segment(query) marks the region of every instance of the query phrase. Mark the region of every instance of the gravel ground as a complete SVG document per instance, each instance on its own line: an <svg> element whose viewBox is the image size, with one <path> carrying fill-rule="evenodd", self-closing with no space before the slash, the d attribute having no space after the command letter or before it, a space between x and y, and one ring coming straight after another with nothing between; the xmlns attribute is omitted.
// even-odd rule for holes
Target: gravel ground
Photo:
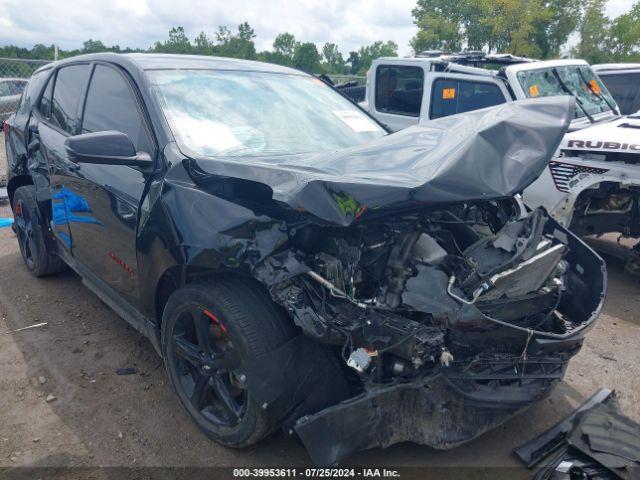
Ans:
<svg viewBox="0 0 640 480"><path fill-rule="evenodd" d="M22 466L61 467L198 467L202 466L271 467L310 465L304 448L279 432L246 450L234 450L221 447L203 437L181 410L167 383L162 364L149 342L131 328L82 285L80 277L70 272L46 279L33 279L23 266L15 236L9 228L0 229L0 469ZM549 398L491 432L457 449L441 451L409 444L396 445L388 449L363 452L348 459L344 465L375 467L430 467L412 471L423 479L429 471L434 479L446 472L447 478L531 478L531 473L521 467L511 453L513 448L556 422L601 387L616 388L624 412L640 422L640 283L625 274L619 261L608 258L609 289L604 313L579 354L570 365L566 379ZM107 475L108 470L54 470L58 478L148 478L133 470L118 471L117 477ZM12 333L6 332L40 322L49 322L46 327ZM136 375L116 376L115 369L131 366L138 370ZM10 208L0 204L0 216L10 216Z"/></svg>

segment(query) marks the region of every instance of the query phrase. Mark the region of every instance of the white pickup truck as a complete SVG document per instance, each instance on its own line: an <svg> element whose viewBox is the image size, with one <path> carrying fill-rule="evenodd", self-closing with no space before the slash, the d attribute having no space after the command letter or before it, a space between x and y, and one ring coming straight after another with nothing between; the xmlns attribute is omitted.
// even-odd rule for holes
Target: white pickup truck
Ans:
<svg viewBox="0 0 640 480"><path fill-rule="evenodd" d="M359 104L393 132L418 123L516 100L543 96L570 95L576 98L575 115L569 131L548 168L523 194L525 202L532 207L542 205L560 222L582 235L617 232L625 236L640 237L640 116L620 116L618 107L606 87L585 60L536 61L509 55L472 54L430 55L413 58L380 58L374 61L367 74L364 98Z"/></svg>

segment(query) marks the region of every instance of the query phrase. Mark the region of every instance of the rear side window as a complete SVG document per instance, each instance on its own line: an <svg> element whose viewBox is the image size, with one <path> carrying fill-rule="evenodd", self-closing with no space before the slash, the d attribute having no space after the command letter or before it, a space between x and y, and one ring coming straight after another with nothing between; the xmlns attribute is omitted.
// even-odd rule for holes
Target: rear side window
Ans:
<svg viewBox="0 0 640 480"><path fill-rule="evenodd" d="M640 73L630 73L628 74L614 74L608 75L600 74L601 79L614 98L621 110L623 114L635 113L636 108L635 101L638 94L638 90L640 86Z"/></svg>
<svg viewBox="0 0 640 480"><path fill-rule="evenodd" d="M38 106L38 110L44 117L48 119L51 114L51 104L53 88L55 75L52 75L49 79L46 87L41 98Z"/></svg>
<svg viewBox="0 0 640 480"><path fill-rule="evenodd" d="M79 118L80 104L84 95L89 75L90 69L89 65L81 64L83 65L73 65L61 68L57 73L54 89L51 110L51 120L60 128L71 134L75 134L79 126Z"/></svg>
<svg viewBox="0 0 640 480"><path fill-rule="evenodd" d="M501 104L506 102L504 95L498 86L492 83L471 81L454 79L438 79L433 83L432 92L430 118L434 119L465 112L471 111Z"/></svg>
<svg viewBox="0 0 640 480"><path fill-rule="evenodd" d="M127 134L137 151L152 153L152 149L140 108L131 87L121 73L112 68L98 65L93 74L87 97L83 120L82 133L87 133L114 130Z"/></svg>
<svg viewBox="0 0 640 480"><path fill-rule="evenodd" d="M377 111L382 112L411 116L419 116L423 93L424 75L423 69L419 67L401 66L391 66L379 65L376 71L376 93L375 98Z"/></svg>
<svg viewBox="0 0 640 480"><path fill-rule="evenodd" d="M20 105L17 110L22 114L27 114L32 106L34 104L44 85L45 80L50 72L49 70L44 70L34 74L25 85L24 93L21 98Z"/></svg>

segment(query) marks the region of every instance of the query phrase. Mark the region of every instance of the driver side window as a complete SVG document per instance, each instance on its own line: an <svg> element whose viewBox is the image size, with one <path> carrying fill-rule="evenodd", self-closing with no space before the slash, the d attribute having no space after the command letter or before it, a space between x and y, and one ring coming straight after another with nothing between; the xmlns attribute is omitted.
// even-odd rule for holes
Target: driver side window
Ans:
<svg viewBox="0 0 640 480"><path fill-rule="evenodd" d="M101 65L97 65L92 76L83 117L82 133L90 133L104 131L118 131L126 134L134 145L136 151L153 154L153 145L149 137L142 114L135 96L129 84L120 72L113 68Z"/></svg>

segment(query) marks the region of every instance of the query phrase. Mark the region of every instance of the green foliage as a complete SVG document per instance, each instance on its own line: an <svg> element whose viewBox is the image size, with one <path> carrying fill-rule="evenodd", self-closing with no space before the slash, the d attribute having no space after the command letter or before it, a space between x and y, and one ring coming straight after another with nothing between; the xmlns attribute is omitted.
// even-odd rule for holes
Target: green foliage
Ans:
<svg viewBox="0 0 640 480"><path fill-rule="evenodd" d="M605 14L606 0L587 0L584 4L584 12L581 20L579 26L580 41L572 51L573 55L586 60L591 63L602 63L608 61L609 55L606 51L608 40L609 20Z"/></svg>
<svg viewBox="0 0 640 480"><path fill-rule="evenodd" d="M263 52L263 56L266 61L283 65L290 66L293 64L294 53L297 45L298 45L293 34L286 32L277 35L273 43L273 52Z"/></svg>
<svg viewBox="0 0 640 480"><path fill-rule="evenodd" d="M245 59L256 59L257 57L254 41L255 35L254 31L246 21L238 26L238 33L234 36L227 27L219 27L218 31L216 35L217 42L215 54L220 56Z"/></svg>
<svg viewBox="0 0 640 480"><path fill-rule="evenodd" d="M410 41L414 51L433 50L458 51L465 47L471 50L479 50L547 58L558 55L561 47L575 29L580 15L580 0L418 0L417 5L412 12L419 33Z"/></svg>
<svg viewBox="0 0 640 480"><path fill-rule="evenodd" d="M607 51L612 56L612 60L619 62L640 61L640 2L637 2L629 12L616 18L610 26L609 34L607 40Z"/></svg>
<svg viewBox="0 0 640 480"><path fill-rule="evenodd" d="M351 65L351 74L356 74L360 75L365 74L371 65L374 59L382 57L398 57L398 45L392 41L377 41L370 45L361 47L357 52L351 52L348 61Z"/></svg>
<svg viewBox="0 0 640 480"><path fill-rule="evenodd" d="M304 42L296 45L293 57L293 66L301 70L311 73L320 71L320 55L315 44L310 42Z"/></svg>
<svg viewBox="0 0 640 480"><path fill-rule="evenodd" d="M174 27L169 31L169 38L164 42L156 42L153 48L154 52L183 54L190 53L192 48L191 44L182 26Z"/></svg>
<svg viewBox="0 0 640 480"><path fill-rule="evenodd" d="M340 74L344 73L345 66L345 62L342 54L339 50L338 46L333 43L325 43L322 49L322 58L324 63L324 67L325 73L329 73Z"/></svg>

